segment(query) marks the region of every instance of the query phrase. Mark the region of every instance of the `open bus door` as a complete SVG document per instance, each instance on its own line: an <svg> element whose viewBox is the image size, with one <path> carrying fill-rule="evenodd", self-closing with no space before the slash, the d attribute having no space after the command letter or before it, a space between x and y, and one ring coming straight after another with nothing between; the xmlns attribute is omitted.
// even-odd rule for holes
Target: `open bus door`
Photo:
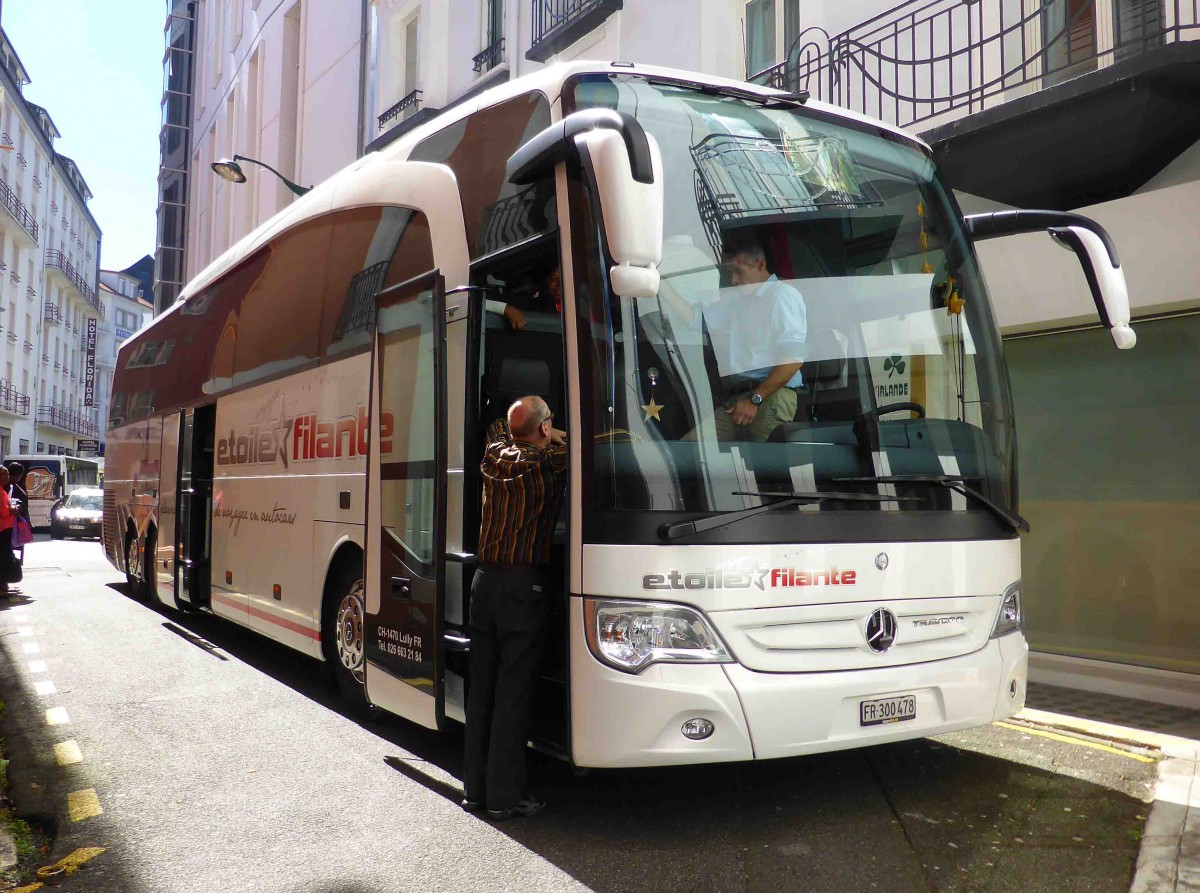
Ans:
<svg viewBox="0 0 1200 893"><path fill-rule="evenodd" d="M447 519L446 335L445 283L439 272L433 272L382 292L377 302L371 389L371 426L368 456L367 559L365 628L366 686L369 701L430 728L438 728L444 712L441 642L445 598L446 526Z"/></svg>
<svg viewBox="0 0 1200 893"><path fill-rule="evenodd" d="M447 166L422 162L378 164L376 178L354 184L364 204L391 204L419 211L427 220L434 270L388 288L376 295L370 403L364 581L364 684L369 702L429 728L440 728L446 714L443 627L446 620L447 552L461 553L463 390L463 371L466 360L466 314L469 255L458 181ZM456 323L448 339L447 320ZM459 432L448 441L447 430ZM461 587L458 573L451 582Z"/></svg>

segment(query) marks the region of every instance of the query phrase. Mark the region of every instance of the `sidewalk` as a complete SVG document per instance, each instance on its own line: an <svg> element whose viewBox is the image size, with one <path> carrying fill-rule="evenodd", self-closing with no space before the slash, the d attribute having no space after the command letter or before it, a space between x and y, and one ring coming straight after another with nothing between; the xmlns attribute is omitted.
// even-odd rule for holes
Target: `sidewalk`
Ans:
<svg viewBox="0 0 1200 893"><path fill-rule="evenodd" d="M1162 755L1151 808L1140 849L1137 868L1129 893L1200 893L1200 739L1200 711L1103 694L1031 683L1021 719L1038 724L1074 731L1093 736L1156 748Z"/></svg>

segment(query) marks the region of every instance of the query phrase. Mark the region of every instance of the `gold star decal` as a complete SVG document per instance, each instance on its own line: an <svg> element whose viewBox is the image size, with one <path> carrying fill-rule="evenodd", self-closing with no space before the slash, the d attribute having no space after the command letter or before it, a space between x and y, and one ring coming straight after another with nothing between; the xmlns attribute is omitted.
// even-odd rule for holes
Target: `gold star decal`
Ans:
<svg viewBox="0 0 1200 893"><path fill-rule="evenodd" d="M959 295L958 290L954 290L947 302L947 311L948 315L960 315L966 302Z"/></svg>
<svg viewBox="0 0 1200 893"><path fill-rule="evenodd" d="M661 421L660 414L661 410L666 408L662 405L657 404L653 395L649 403L641 406L645 414L644 421L648 421L652 418L657 421Z"/></svg>

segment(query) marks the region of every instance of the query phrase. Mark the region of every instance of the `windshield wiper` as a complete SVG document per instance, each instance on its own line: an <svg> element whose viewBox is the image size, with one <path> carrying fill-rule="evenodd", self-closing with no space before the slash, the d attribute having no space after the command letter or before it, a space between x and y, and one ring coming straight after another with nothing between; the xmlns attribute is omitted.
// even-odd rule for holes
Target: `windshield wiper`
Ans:
<svg viewBox="0 0 1200 893"><path fill-rule="evenodd" d="M845 492L813 492L733 491L732 495L746 495L764 497L781 497L779 501L746 509L728 511L698 519L661 525L658 534L668 540L716 529L762 513L805 502L838 501L882 502L901 501L920 501L915 497L897 497Z"/></svg>
<svg viewBox="0 0 1200 893"><path fill-rule="evenodd" d="M965 485L965 477L952 475L890 475L837 478L833 479L839 482L851 482L889 484L927 483L936 484L976 500L1018 531L1029 533L1030 523L1020 515L1003 508L978 491Z"/></svg>

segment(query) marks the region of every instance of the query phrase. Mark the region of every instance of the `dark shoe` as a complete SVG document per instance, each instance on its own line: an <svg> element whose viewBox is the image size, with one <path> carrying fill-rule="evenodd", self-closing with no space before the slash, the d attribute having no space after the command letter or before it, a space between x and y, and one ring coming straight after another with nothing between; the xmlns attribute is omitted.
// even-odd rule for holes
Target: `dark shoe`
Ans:
<svg viewBox="0 0 1200 893"><path fill-rule="evenodd" d="M516 805L510 808L497 810L487 809L487 817L493 821L502 821L515 817L529 817L537 814L544 810L546 804L533 794L525 794Z"/></svg>
<svg viewBox="0 0 1200 893"><path fill-rule="evenodd" d="M461 806L464 811L471 813L477 813L483 811L483 802L480 800L465 798L461 801Z"/></svg>

